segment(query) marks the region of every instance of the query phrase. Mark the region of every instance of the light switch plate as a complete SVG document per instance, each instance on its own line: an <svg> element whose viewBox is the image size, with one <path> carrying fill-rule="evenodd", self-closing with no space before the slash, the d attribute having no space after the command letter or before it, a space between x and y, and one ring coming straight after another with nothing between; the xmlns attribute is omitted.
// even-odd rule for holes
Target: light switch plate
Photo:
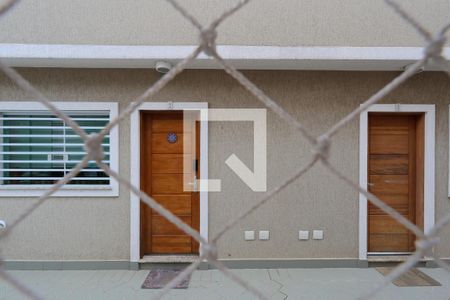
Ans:
<svg viewBox="0 0 450 300"><path fill-rule="evenodd" d="M324 236L323 238L323 230L313 230L313 239L318 240L323 240Z"/></svg>
<svg viewBox="0 0 450 300"><path fill-rule="evenodd" d="M259 240L269 240L269 231L259 231Z"/></svg>
<svg viewBox="0 0 450 300"><path fill-rule="evenodd" d="M255 240L255 231L244 231L244 238L246 241Z"/></svg>
<svg viewBox="0 0 450 300"><path fill-rule="evenodd" d="M309 240L309 231L305 231L301 230L299 232L299 237L298 235L299 240Z"/></svg>

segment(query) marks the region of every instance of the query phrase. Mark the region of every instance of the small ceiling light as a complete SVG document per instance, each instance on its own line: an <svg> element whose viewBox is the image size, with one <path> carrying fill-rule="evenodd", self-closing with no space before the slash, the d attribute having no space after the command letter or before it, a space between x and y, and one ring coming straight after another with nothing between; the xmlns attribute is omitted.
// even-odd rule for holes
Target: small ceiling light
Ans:
<svg viewBox="0 0 450 300"><path fill-rule="evenodd" d="M163 61L157 61L155 65L155 68L157 72L162 73L164 74L169 72L172 68L172 66L169 62Z"/></svg>

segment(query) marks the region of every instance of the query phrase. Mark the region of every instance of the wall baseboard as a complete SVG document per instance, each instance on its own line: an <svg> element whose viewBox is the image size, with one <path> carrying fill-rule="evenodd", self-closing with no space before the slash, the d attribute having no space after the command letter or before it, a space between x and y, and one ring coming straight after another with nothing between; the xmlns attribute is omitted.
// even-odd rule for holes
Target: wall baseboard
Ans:
<svg viewBox="0 0 450 300"><path fill-rule="evenodd" d="M177 264L170 263L142 263L126 261L5 261L2 266L7 270L141 270L156 268L172 267ZM368 268L370 265L367 260L351 259L236 259L230 260L219 260L227 267L231 269L271 269L294 268ZM202 262L198 269L200 270L217 269L213 266L206 262ZM424 262L424 266L428 268L434 268L439 267L433 260ZM450 257L442 260L450 265ZM178 264L180 266L186 266L189 264Z"/></svg>
<svg viewBox="0 0 450 300"><path fill-rule="evenodd" d="M220 260L227 267L231 269L270 269L293 268L367 268L368 264L366 260L352 259L238 259L234 260ZM203 270L208 269L216 269L213 265L208 264L207 262L203 262L199 268Z"/></svg>
<svg viewBox="0 0 450 300"><path fill-rule="evenodd" d="M158 263L142 263L126 261L5 261L2 266L7 270L142 270L154 268L182 267L190 264ZM352 259L236 259L230 260L219 260L227 267L231 269L271 269L294 268L366 268L370 267L370 263L366 260ZM206 262L202 262L198 269L200 270L217 269L213 266ZM432 260L423 262L423 265L428 268L435 268L440 267ZM442 260L450 265L450 257Z"/></svg>
<svg viewBox="0 0 450 300"><path fill-rule="evenodd" d="M139 270L139 264L134 262L124 261L6 261L2 264L6 270Z"/></svg>
<svg viewBox="0 0 450 300"><path fill-rule="evenodd" d="M439 268L439 265L433 260L429 260L425 262L425 266L428 268ZM442 258L441 260L449 265L450 265L450 258Z"/></svg>

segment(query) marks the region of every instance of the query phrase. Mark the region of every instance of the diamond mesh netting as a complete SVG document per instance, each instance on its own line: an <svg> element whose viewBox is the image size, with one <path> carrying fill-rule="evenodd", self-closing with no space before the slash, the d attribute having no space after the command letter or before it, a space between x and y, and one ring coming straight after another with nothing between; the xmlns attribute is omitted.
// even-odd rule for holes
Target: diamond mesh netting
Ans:
<svg viewBox="0 0 450 300"><path fill-rule="evenodd" d="M201 244L201 249L199 258L163 288L155 298L159 299L165 295L188 275L195 271L202 261L206 261L220 270L225 275L261 299L269 298L264 293L253 287L226 267L218 258L217 242L227 231L266 203L282 190L300 178L318 163L322 164L345 184L362 194L373 204L403 225L417 237L415 244L416 250L408 259L393 270L384 280L383 284L361 296L362 299L372 297L386 285L414 266L423 256L432 257L439 266L450 272L450 267L434 253L434 248L439 242L439 233L450 221L450 214L438 220L432 229L425 233L418 227L366 189L346 176L329 162L328 158L333 138L339 130L355 119L372 105L378 102L424 67L432 64L450 75L450 66L441 53L446 42L446 34L450 27L450 22L434 35L424 28L395 2L388 0L384 1L423 38L426 44L424 48L423 57L374 94L362 104L320 136L316 137L286 110L281 107L275 100L268 96L243 74L223 59L216 50L217 29L228 17L244 7L251 0L243 0L224 12L206 27L201 24L184 8L174 0L166 0L198 30L199 42L194 51L163 76L127 107L99 133L88 134L72 119L54 106L50 100L12 68L0 62L0 69L22 89L28 93L33 99L40 102L50 111L65 122L85 143L85 155L81 162L43 194L17 217L7 228L1 232L0 239L14 233L14 229L44 203L50 197L79 173L90 161L94 161L103 171L129 189L151 208ZM104 156L102 148L102 141L112 128L130 116L145 101L156 94L181 72L202 52L216 61L226 72L243 86L265 106L295 128L310 143L313 153L308 163L279 185L265 193L257 203L226 224L215 236L207 240L196 231L149 196L113 170L103 162ZM0 277L25 295L33 299L43 299L38 292L30 289L17 278L5 271L0 257ZM9 0L0 4L0 15L4 14L19 1Z"/></svg>

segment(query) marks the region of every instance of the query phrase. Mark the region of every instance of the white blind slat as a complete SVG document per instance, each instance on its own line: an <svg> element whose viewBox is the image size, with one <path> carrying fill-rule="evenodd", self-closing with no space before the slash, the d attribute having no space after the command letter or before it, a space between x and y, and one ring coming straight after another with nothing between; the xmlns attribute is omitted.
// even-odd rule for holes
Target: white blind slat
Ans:
<svg viewBox="0 0 450 300"><path fill-rule="evenodd" d="M32 120L35 121L57 121L62 123L63 121L60 119L56 117L52 118L51 117L47 118L41 118L35 117L31 118L17 117L0 117L0 120L13 121L19 120L20 121L28 121ZM78 121L109 121L109 115L108 117L102 118L76 118L72 117L73 120Z"/></svg>
<svg viewBox="0 0 450 300"><path fill-rule="evenodd" d="M0 180L17 180L15 181L22 180L37 180L41 181L48 180L59 180L63 177L0 177ZM77 180L96 181L102 181L109 180L109 177L75 177L71 180Z"/></svg>
<svg viewBox="0 0 450 300"><path fill-rule="evenodd" d="M61 143L4 143L1 145L6 146L31 146L35 147L45 146L60 147L64 146L69 147L84 147L84 144L82 143L65 143L67 144ZM102 144L102 146L107 147L109 147L109 144Z"/></svg>
<svg viewBox="0 0 450 300"><path fill-rule="evenodd" d="M44 130L69 130L73 129L71 127L53 126L0 126L0 128L7 129L25 129ZM95 129L100 130L104 128L104 126L82 126L83 129Z"/></svg>
<svg viewBox="0 0 450 300"><path fill-rule="evenodd" d="M73 135L55 134L0 134L0 137L17 137L21 138L25 137L36 138L80 138L80 136L78 135ZM105 135L105 138L109 138L109 135Z"/></svg>
<svg viewBox="0 0 450 300"><path fill-rule="evenodd" d="M64 163L76 164L82 161L77 160L72 160L74 161L68 160L55 161L41 160L0 160L1 163L55 163L53 164L59 163L57 164ZM103 160L103 162L107 163L111 162L108 160ZM92 163L96 163L93 160L89 162Z"/></svg>
<svg viewBox="0 0 450 300"><path fill-rule="evenodd" d="M63 172L68 170L60 169L28 169L24 168L22 169L3 169L3 171L14 171L31 172ZM79 172L103 172L103 170L101 169L83 169Z"/></svg>
<svg viewBox="0 0 450 300"><path fill-rule="evenodd" d="M64 154L71 155L84 155L86 154L85 150L84 152L34 152L30 151L22 152L9 151L5 152L0 151L0 154L15 155L66 155ZM109 155L109 152L104 152L105 155Z"/></svg>

